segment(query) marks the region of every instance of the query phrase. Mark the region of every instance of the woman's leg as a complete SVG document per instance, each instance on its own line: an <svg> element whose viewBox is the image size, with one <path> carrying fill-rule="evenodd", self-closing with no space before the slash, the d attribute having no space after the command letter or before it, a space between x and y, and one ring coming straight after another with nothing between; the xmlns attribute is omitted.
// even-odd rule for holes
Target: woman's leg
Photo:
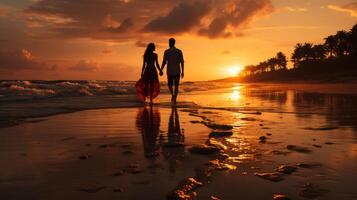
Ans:
<svg viewBox="0 0 357 200"><path fill-rule="evenodd" d="M147 90L148 85L149 84L145 83L144 86L143 90L144 88L144 99L146 99L147 95L148 97Z"/></svg>
<svg viewBox="0 0 357 200"><path fill-rule="evenodd" d="M154 82L151 81L150 84L150 102L154 101L153 100L154 86Z"/></svg>

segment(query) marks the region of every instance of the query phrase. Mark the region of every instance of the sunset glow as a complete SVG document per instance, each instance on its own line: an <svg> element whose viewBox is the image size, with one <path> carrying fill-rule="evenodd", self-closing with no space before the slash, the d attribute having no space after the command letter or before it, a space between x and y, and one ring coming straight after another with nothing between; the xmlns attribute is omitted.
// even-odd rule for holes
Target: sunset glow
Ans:
<svg viewBox="0 0 357 200"><path fill-rule="evenodd" d="M178 47L184 52L186 67L185 80L209 80L223 78L237 74L241 71L241 66L234 63L256 64L265 59L273 56L279 51L290 57L296 43L301 42L322 43L324 37L337 31L350 29L356 21L356 10L350 0L323 0L307 1L261 0L254 1L242 0L199 0L195 1L183 0L159 0L155 1L147 0L111 1L92 0L87 2L66 0L60 1L44 0L34 1L30 0L12 1L0 1L0 29L4 30L0 36L0 79L42 79L51 80L55 79L108 80L137 80L141 70L142 58L146 45L150 42L156 43L160 62L162 61L163 53L168 47L168 38L176 37ZM228 65L229 71L224 72Z"/></svg>
<svg viewBox="0 0 357 200"><path fill-rule="evenodd" d="M78 0L0 0L0 136L3 142L0 147L0 200L17 199L75 200L80 199L161 200L232 199L266 200L299 199L356 200L357 154L357 0Z"/></svg>
<svg viewBox="0 0 357 200"><path fill-rule="evenodd" d="M228 71L227 77L228 76L236 76L240 74L244 68L242 65L235 65L237 66L233 66L229 68L228 68L227 72Z"/></svg>

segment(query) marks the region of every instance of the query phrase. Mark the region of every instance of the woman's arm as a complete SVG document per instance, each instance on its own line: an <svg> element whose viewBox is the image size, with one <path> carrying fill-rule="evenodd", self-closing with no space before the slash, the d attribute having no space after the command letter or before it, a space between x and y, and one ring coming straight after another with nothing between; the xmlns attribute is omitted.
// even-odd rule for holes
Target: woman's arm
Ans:
<svg viewBox="0 0 357 200"><path fill-rule="evenodd" d="M142 78L144 73L145 67L145 57L143 57L143 62L141 74L141 76Z"/></svg>
<svg viewBox="0 0 357 200"><path fill-rule="evenodd" d="M156 53L155 60L156 66L159 71L160 73L161 71L161 70L160 66L158 62L158 56Z"/></svg>

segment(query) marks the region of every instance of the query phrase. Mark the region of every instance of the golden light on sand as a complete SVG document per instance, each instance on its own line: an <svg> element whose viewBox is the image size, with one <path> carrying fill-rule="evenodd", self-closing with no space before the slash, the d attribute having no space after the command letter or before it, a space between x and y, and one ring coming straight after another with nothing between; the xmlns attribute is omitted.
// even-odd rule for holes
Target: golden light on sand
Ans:
<svg viewBox="0 0 357 200"><path fill-rule="evenodd" d="M233 66L228 68L227 72L228 74L226 75L232 76L236 76L240 74L243 70L244 69L243 65L238 64L238 65Z"/></svg>

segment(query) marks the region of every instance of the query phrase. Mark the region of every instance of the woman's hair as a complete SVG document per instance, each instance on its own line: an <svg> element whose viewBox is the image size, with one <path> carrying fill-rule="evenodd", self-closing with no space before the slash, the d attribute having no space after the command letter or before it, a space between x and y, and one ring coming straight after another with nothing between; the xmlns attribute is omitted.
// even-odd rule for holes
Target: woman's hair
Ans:
<svg viewBox="0 0 357 200"><path fill-rule="evenodd" d="M155 50L155 44L153 43L149 43L145 51L144 55L144 59L146 60L150 58L150 56L152 56Z"/></svg>

